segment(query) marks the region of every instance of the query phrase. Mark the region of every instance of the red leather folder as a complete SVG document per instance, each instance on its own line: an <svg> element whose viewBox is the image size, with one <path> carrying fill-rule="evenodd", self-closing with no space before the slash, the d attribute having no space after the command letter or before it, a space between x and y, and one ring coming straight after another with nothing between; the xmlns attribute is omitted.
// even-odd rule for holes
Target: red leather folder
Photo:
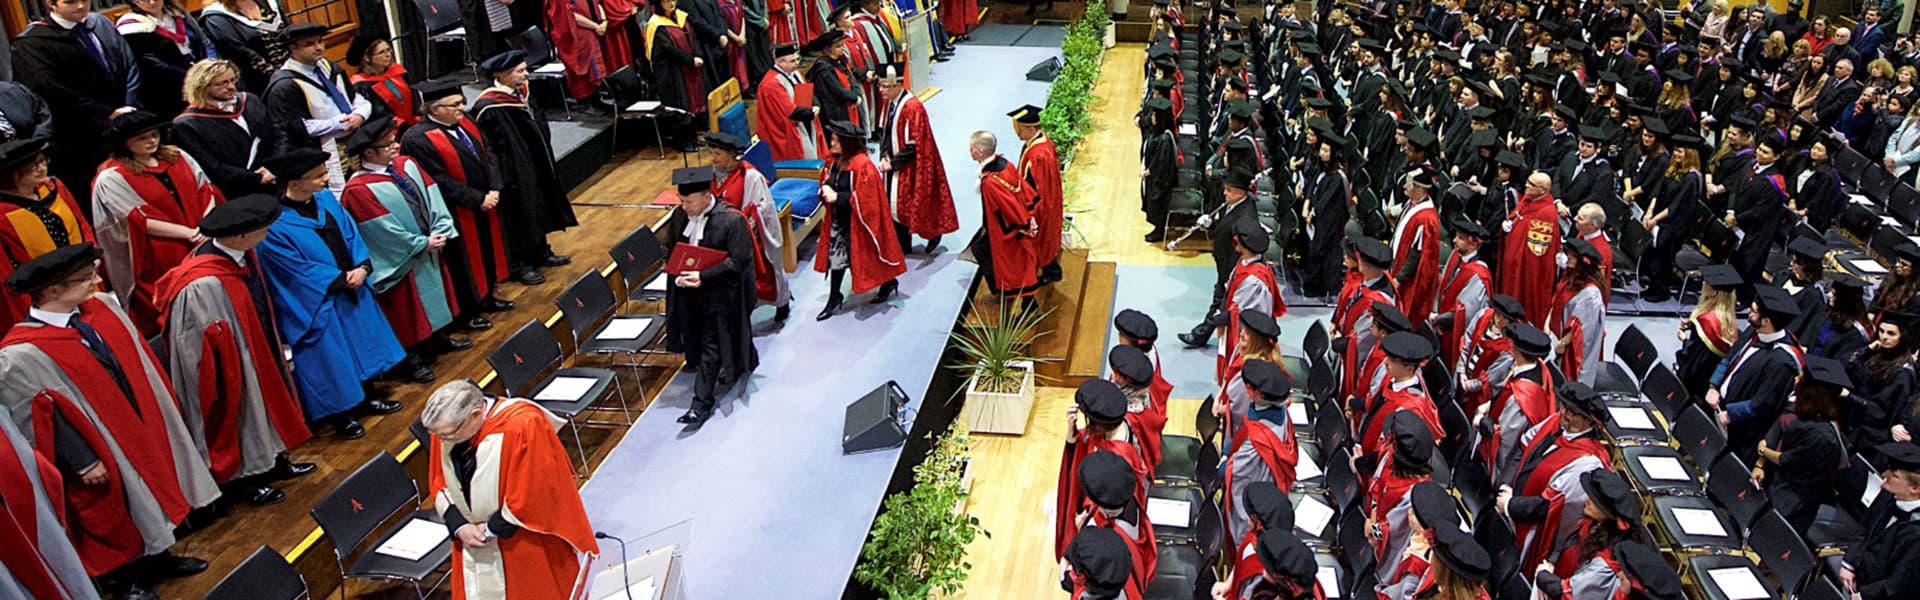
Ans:
<svg viewBox="0 0 1920 600"><path fill-rule="evenodd" d="M719 249L705 248L683 242L676 244L664 267L664 271L671 274L678 275L693 271L700 271L719 263L727 257L726 252Z"/></svg>

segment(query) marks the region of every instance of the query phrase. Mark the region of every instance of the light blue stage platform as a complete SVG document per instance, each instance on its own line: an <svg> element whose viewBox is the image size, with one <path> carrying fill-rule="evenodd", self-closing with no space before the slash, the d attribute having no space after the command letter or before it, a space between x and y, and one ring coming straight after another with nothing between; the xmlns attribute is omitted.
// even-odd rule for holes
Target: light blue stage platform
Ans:
<svg viewBox="0 0 1920 600"><path fill-rule="evenodd" d="M826 300L825 277L812 271L809 259L790 278L794 295L792 316L782 330L756 338L762 364L749 380L721 399L717 415L699 431L688 435L675 420L689 404L693 375L682 372L611 453L581 492L595 528L631 540L688 520L693 539L682 555L686 599L839 599L900 454L898 449L843 457L840 446L845 405L888 380L897 380L919 406L977 267L955 259L980 223L976 167L967 154L968 135L979 129L999 135L1002 153L1017 154L1020 145L1004 113L1025 103L1043 104L1047 85L1023 80L1027 66L1059 54L1057 48L966 46L951 62L933 64L931 84L944 90L926 103L958 211L961 230L944 238L938 256L910 255L897 297L883 306L868 306L869 294L849 298L849 307L825 323L813 319ZM607 540L601 549L617 559L619 547ZM770 319L770 307L756 314L759 323Z"/></svg>

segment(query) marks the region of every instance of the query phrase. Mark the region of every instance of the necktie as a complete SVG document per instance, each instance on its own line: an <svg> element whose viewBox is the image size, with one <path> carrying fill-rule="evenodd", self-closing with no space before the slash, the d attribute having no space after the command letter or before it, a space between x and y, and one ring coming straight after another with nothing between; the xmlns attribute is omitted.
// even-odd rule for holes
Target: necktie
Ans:
<svg viewBox="0 0 1920 600"><path fill-rule="evenodd" d="M351 104L326 72L316 64L310 67L314 72L323 89L326 91L340 113L345 114L351 112Z"/></svg>
<svg viewBox="0 0 1920 600"><path fill-rule="evenodd" d="M462 127L457 125L446 128L454 139L464 146L477 157L479 153L471 140Z"/></svg>
<svg viewBox="0 0 1920 600"><path fill-rule="evenodd" d="M90 25L83 21L75 26L73 30L80 43L90 56L103 71L111 71L97 39L92 33Z"/></svg>
<svg viewBox="0 0 1920 600"><path fill-rule="evenodd" d="M89 352L109 373L137 414L140 408L125 373L107 345L94 328L82 321L75 315L69 322L70 326L80 334Z"/></svg>

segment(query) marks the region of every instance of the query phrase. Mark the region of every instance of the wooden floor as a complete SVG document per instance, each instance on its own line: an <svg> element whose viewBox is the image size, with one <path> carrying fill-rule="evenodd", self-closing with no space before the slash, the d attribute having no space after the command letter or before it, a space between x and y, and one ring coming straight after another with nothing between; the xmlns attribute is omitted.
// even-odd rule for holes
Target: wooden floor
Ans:
<svg viewBox="0 0 1920 600"><path fill-rule="evenodd" d="M1106 52L1094 93L1095 101L1091 109L1093 128L1079 145L1066 177L1068 210L1073 213L1077 240L1090 249L1089 260L1114 262L1123 265L1210 265L1209 259L1194 252L1170 253L1142 239L1151 228L1140 208L1140 134L1133 121L1145 84L1140 74L1145 63L1145 44L1120 44Z"/></svg>
<svg viewBox="0 0 1920 600"><path fill-rule="evenodd" d="M184 538L175 548L176 553L203 558L212 563L208 571L195 577L169 582L156 590L165 598L198 598L262 543L284 554L300 549L297 562L320 598L330 593L339 578L328 542L307 542L317 531L307 512L314 502L364 462L383 451L402 456L414 441L408 429L435 384L381 384L390 396L407 407L397 414L362 420L369 434L360 440L340 441L326 432L291 452L298 459L320 465L314 474L281 484L288 499L269 507L239 507L209 527ZM544 271L547 281L538 287L504 283L498 295L519 304L513 311L488 315L496 324L491 330L471 333L475 348L439 358L433 365L441 383L465 377L485 383L490 373L485 354L531 320L546 320L556 312L554 297L589 268L600 269L611 263L606 250L641 224L651 226L665 219L667 208L580 206L575 211L581 226L548 237L556 252L573 256L573 263ZM670 170L681 165L678 153L669 151L669 160L642 160L633 152L623 153L572 194L575 203L609 204L643 204L669 185ZM618 369L635 416L678 370L677 357L666 356L637 371ZM594 466L624 434L624 428L587 428L579 433ZM412 597L412 591L363 583L348 585L349 595ZM409 454L408 468L424 481L423 448ZM581 364L599 364L590 358Z"/></svg>

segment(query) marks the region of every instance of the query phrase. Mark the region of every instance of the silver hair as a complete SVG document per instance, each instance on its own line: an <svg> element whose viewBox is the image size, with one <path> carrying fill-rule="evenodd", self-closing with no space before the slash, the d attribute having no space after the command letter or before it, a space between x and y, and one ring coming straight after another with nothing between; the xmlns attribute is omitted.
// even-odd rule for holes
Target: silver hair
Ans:
<svg viewBox="0 0 1920 600"><path fill-rule="evenodd" d="M482 389L472 382L464 379L445 384L434 391L427 400L421 414L420 423L430 431L459 423L485 404L486 396Z"/></svg>
<svg viewBox="0 0 1920 600"><path fill-rule="evenodd" d="M1596 229L1603 229L1606 225L1607 219L1607 215L1602 207L1597 203L1589 202L1581 206L1578 212L1578 216L1584 219Z"/></svg>
<svg viewBox="0 0 1920 600"><path fill-rule="evenodd" d="M994 152L997 148L997 138L991 131L981 130L973 133L969 138L971 147L988 152Z"/></svg>

